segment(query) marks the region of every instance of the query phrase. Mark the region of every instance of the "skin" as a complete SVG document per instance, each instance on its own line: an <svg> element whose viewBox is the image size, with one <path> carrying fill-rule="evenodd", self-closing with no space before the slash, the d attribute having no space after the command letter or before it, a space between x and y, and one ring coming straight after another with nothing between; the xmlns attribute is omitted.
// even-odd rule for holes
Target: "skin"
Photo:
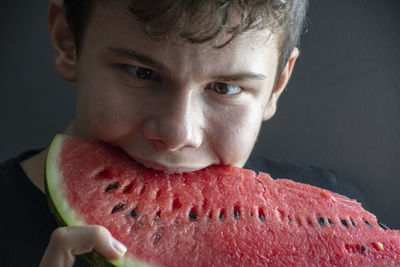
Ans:
<svg viewBox="0 0 400 267"><path fill-rule="evenodd" d="M77 90L75 118L65 132L72 135L92 137L121 147L134 159L150 168L171 172L194 171L213 164L225 164L243 167L255 143L262 122L271 118L276 110L277 102L289 79L299 51L295 48L276 84L278 53L278 37L266 31L250 32L238 37L223 48L215 49L213 45L217 40L202 44L191 44L171 34L165 38L151 39L143 33L138 23L128 9L127 1L108 2L104 5L97 5L92 15L78 55L73 36L62 12L62 0L52 0L49 7L48 18L50 36L54 49L56 70L65 80L76 82ZM72 266L75 256L94 249L109 258L119 258L125 251L105 228L97 226L59 228L54 232L40 266ZM35 185L44 192L43 181L44 161L47 151L40 154L20 164Z"/></svg>

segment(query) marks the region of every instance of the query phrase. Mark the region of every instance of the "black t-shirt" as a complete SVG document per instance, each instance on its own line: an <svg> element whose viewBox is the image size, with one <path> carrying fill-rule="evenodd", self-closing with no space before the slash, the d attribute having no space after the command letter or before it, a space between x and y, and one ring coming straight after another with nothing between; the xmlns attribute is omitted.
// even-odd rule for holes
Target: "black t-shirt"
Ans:
<svg viewBox="0 0 400 267"><path fill-rule="evenodd" d="M38 266L49 240L51 233L57 226L56 222L48 207L47 201L45 195L31 182L18 163L40 152L40 150L26 152L17 157L4 162L0 166L0 201L1 205L0 228L1 233L0 246L0 266L5 267L17 267ZM366 207L365 199L358 189L347 182L337 177L332 171L313 167L306 167L282 162L277 160L261 158L254 159L256 160L251 159L245 167L253 169L257 171L261 170L267 172L274 178L289 178L293 180L314 185L340 193L356 199ZM78 257L74 266L88 266L85 262Z"/></svg>
<svg viewBox="0 0 400 267"><path fill-rule="evenodd" d="M48 207L47 201L45 196L30 180L26 175L18 163L40 152L40 150L26 152L17 157L4 162L0 166L0 201L1 205L0 226L0 266L5 267L21 267L38 266L46 248L52 232L57 226L56 222ZM82 260L78 258L74 266L89 266Z"/></svg>

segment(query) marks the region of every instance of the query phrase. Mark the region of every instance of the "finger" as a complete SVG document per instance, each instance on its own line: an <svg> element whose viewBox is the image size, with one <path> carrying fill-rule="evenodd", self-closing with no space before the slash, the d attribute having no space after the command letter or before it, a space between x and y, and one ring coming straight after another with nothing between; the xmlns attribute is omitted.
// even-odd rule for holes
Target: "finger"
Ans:
<svg viewBox="0 0 400 267"><path fill-rule="evenodd" d="M110 232L105 227L99 226L78 226L74 227L65 227L57 228L53 233L50 239L49 244L42 259L40 267L56 266L63 267L68 267L72 266L75 260L75 256L92 251L93 249L105 257L111 259L116 259L122 256L126 251L125 247L111 236Z"/></svg>

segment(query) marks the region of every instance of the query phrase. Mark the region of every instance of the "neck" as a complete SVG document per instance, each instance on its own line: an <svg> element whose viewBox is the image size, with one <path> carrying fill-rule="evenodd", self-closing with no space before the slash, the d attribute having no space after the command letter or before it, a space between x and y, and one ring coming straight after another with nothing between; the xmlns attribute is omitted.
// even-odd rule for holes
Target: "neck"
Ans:
<svg viewBox="0 0 400 267"><path fill-rule="evenodd" d="M36 155L26 160L21 162L20 165L28 177L36 187L40 189L43 192L45 192L44 185L44 180L45 160L47 155L48 149L48 148Z"/></svg>
<svg viewBox="0 0 400 267"><path fill-rule="evenodd" d="M48 148L45 149L45 150L38 154L21 162L20 163L21 168L22 168L28 177L31 181L37 188L43 192L45 192L44 181L45 165L46 157L48 152ZM71 123L70 123L66 130L63 131L63 133L71 135L75 134L74 133L74 122L73 122Z"/></svg>

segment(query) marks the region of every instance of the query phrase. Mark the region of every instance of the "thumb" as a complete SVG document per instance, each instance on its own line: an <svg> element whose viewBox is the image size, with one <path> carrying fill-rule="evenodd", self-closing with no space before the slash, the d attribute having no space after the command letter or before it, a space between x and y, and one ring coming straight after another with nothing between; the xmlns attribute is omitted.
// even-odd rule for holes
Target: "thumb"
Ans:
<svg viewBox="0 0 400 267"><path fill-rule="evenodd" d="M111 259L116 259L122 256L126 251L126 247L112 237L109 231L105 227L99 226L75 226L71 227L61 227L56 229L53 233L50 239L49 244L45 252L41 262L40 267L48 267L52 266L63 267L68 267L72 266L75 260L75 256L92 251L93 249L105 257Z"/></svg>

